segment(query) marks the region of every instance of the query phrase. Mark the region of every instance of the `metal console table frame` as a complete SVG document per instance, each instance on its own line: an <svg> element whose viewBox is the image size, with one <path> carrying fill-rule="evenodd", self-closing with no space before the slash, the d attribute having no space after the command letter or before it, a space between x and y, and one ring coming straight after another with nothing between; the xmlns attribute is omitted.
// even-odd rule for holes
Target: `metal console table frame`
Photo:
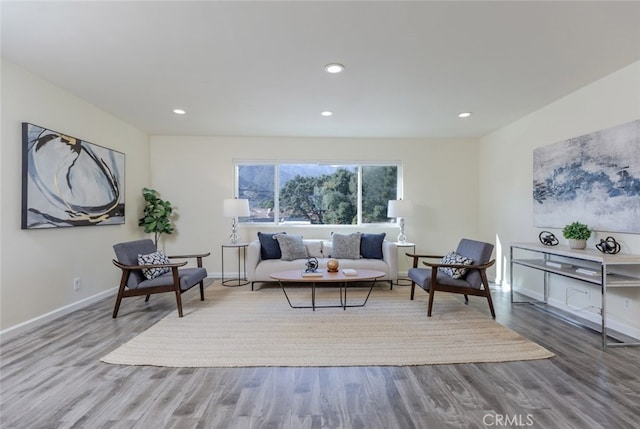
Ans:
<svg viewBox="0 0 640 429"><path fill-rule="evenodd" d="M536 243L512 243L510 247L510 267L511 303L517 304L522 303L534 304L539 303L547 304L549 288L549 278L551 274L558 275L600 286L602 303L600 308L601 322L602 348L620 346L640 346L640 342L622 342L612 343L608 342L606 305L607 289L615 287L640 287L640 278L608 272L608 267L617 266L640 266L640 255L618 254L614 255L604 254L594 250L575 250L565 246L546 246ZM513 292L513 265L518 265L544 271L544 282L543 301L514 301ZM552 257L567 258L577 263L584 262L599 265L600 275L583 274L575 270L581 266L563 267L555 267L546 263L553 260ZM514 259L514 249L518 249L543 254L543 259Z"/></svg>

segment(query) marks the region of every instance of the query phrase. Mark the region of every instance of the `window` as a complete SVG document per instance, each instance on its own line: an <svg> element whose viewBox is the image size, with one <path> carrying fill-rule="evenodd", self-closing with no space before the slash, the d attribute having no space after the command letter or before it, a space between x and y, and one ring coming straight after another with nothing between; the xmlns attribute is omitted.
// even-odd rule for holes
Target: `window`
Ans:
<svg viewBox="0 0 640 429"><path fill-rule="evenodd" d="M396 163L374 164L337 164L330 165L297 163L285 164L238 162L236 166L237 197L250 199L251 216L240 220L242 222L258 222L347 225L389 222L387 215L388 200L399 198L401 167Z"/></svg>

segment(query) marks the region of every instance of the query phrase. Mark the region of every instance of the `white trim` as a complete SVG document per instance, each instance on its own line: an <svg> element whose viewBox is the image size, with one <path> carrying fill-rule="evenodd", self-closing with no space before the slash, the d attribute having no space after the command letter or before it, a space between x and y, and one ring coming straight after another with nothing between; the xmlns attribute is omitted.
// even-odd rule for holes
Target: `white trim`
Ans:
<svg viewBox="0 0 640 429"><path fill-rule="evenodd" d="M116 287L62 307L27 321L18 324L4 330L0 331L0 342L4 342L14 338L27 331L41 326L53 320L95 303L107 297L116 295L118 288Z"/></svg>
<svg viewBox="0 0 640 429"><path fill-rule="evenodd" d="M108 297L117 295L118 287L115 287L92 296L62 307L32 319L13 326L4 330L0 331L0 344L10 340L27 331L41 326L53 320L88 306ZM210 274L206 278L216 279L220 277Z"/></svg>

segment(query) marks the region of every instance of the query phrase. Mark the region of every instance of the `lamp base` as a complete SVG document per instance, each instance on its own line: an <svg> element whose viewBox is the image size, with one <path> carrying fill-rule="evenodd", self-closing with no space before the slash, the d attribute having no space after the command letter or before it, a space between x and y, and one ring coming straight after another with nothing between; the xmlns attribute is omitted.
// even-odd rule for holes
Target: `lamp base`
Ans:
<svg viewBox="0 0 640 429"><path fill-rule="evenodd" d="M237 218L233 218L232 225L232 232L229 238L231 244L237 244L239 241L239 236L237 232Z"/></svg>
<svg viewBox="0 0 640 429"><path fill-rule="evenodd" d="M399 218L400 233L397 237L397 241L398 243L403 244L407 242L405 232L405 225L404 218Z"/></svg>

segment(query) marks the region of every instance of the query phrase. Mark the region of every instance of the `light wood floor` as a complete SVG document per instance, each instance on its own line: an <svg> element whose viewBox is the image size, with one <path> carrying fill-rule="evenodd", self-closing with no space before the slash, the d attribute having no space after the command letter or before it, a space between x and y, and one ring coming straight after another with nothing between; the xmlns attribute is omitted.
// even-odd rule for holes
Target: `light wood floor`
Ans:
<svg viewBox="0 0 640 429"><path fill-rule="evenodd" d="M494 290L498 321L554 352L557 356L551 359L523 362L405 367L256 368L203 368L187 369L118 366L101 363L99 358L152 325L176 307L170 296L155 296L145 305L144 297L124 299L118 319L111 319L113 300L109 299L76 312L2 345L0 383L1 392L0 423L1 428L283 428L485 428L522 427L545 428L637 428L640 423L640 348L619 348L600 350L600 335L555 318L528 305L510 306L507 293ZM488 315L486 301L470 296L471 305ZM196 295L190 290L185 299Z"/></svg>

